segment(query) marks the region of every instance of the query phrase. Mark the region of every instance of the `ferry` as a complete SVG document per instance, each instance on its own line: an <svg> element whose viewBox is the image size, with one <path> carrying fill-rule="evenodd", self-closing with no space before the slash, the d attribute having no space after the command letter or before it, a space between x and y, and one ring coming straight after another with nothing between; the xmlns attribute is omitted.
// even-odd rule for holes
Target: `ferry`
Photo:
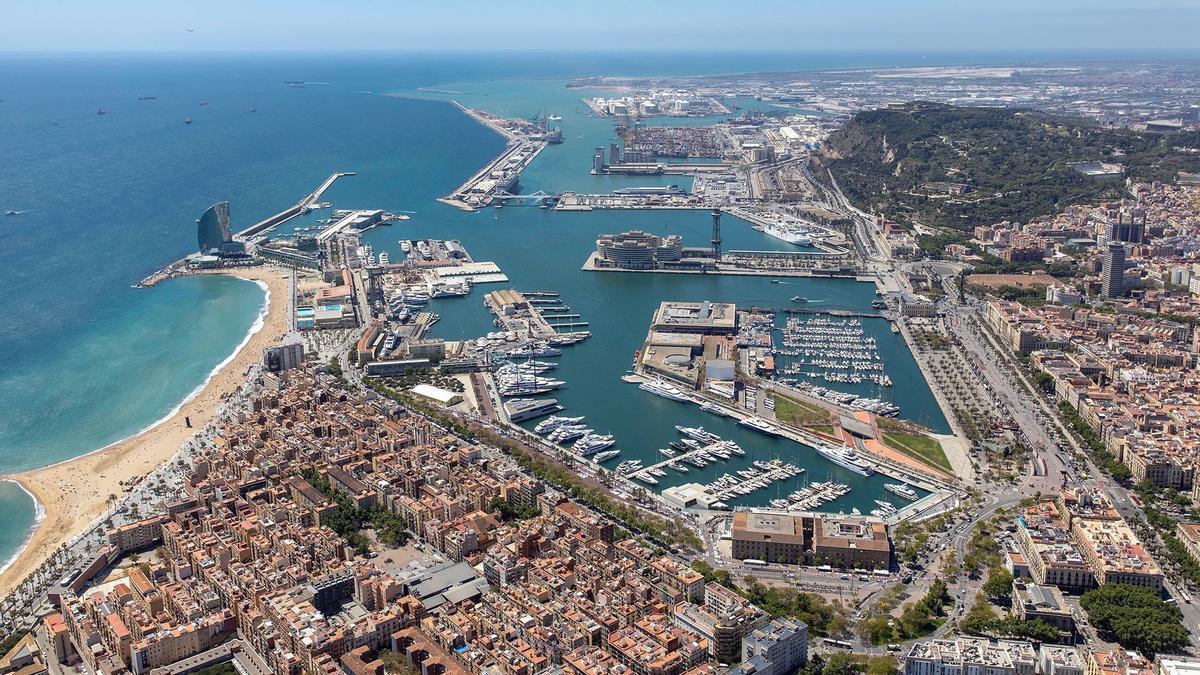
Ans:
<svg viewBox="0 0 1200 675"><path fill-rule="evenodd" d="M768 435L778 436L781 435L780 429L770 423L766 420L759 417L749 417L738 422L738 424L752 429Z"/></svg>
<svg viewBox="0 0 1200 675"><path fill-rule="evenodd" d="M639 385L639 389L646 391L661 397L676 401L685 402L688 400L683 391L672 385L662 380L653 380L655 381L645 382Z"/></svg>
<svg viewBox="0 0 1200 675"><path fill-rule="evenodd" d="M713 403L707 401L700 404L700 410L712 414L719 416L728 416L727 412L719 406Z"/></svg>
<svg viewBox="0 0 1200 675"><path fill-rule="evenodd" d="M597 463L602 463L614 458L620 454L620 449L616 450L608 450L597 453L593 459Z"/></svg>
<svg viewBox="0 0 1200 675"><path fill-rule="evenodd" d="M762 231L768 235L794 245L805 246L811 246L812 240L808 230L802 227L795 225L788 225L776 223L768 223L763 226Z"/></svg>
<svg viewBox="0 0 1200 675"><path fill-rule="evenodd" d="M917 499L919 495L912 489L908 486L903 484L896 484L888 483L883 487L888 491L910 501L913 501Z"/></svg>
<svg viewBox="0 0 1200 675"><path fill-rule="evenodd" d="M848 446L836 447L831 445L818 444L814 447L821 456L837 465L864 476L870 476L874 474L874 470L860 459L855 451Z"/></svg>

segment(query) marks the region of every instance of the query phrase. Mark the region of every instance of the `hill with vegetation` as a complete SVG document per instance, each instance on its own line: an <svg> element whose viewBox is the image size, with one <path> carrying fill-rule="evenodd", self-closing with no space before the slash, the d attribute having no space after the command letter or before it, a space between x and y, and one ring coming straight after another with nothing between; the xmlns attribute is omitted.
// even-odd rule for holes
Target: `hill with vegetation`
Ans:
<svg viewBox="0 0 1200 675"><path fill-rule="evenodd" d="M822 154L814 159L814 174L823 179L828 168L848 197L863 210L882 213L894 220L962 230L1006 220L1023 221L1060 211L1070 205L1116 199L1124 195L1124 179L1087 176L1069 165L1080 161L1121 163L1132 179L1172 181L1179 171L1200 171L1200 153L1188 152L1194 134L1156 134L1103 128L1088 120L1060 117L1024 109L961 107L924 102L861 112L827 139ZM958 186L968 186L961 195Z"/></svg>

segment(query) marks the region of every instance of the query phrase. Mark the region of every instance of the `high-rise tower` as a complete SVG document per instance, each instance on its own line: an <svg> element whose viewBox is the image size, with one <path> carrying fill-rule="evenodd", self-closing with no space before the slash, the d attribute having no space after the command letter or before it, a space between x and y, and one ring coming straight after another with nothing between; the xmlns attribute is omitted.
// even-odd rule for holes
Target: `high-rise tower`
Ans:
<svg viewBox="0 0 1200 675"><path fill-rule="evenodd" d="M718 209L714 208L711 213L713 221L712 237L711 241L712 247L712 254L715 263L720 259L721 251L720 220L722 212Z"/></svg>
<svg viewBox="0 0 1200 675"><path fill-rule="evenodd" d="M230 222L229 202L223 201L212 205L197 221L197 232L199 251L203 253L209 253L215 251L221 251L225 244L232 242L232 236Z"/></svg>

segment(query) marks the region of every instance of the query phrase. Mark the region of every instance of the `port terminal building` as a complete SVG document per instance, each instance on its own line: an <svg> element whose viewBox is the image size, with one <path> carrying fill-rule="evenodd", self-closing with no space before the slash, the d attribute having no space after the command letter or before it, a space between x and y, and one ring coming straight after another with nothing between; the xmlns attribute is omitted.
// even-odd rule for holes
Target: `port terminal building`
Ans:
<svg viewBox="0 0 1200 675"><path fill-rule="evenodd" d="M710 249L685 248L679 235L658 236L638 229L617 234L603 234L596 240L596 251L591 262L594 269L649 270L704 271L715 269L715 262Z"/></svg>
<svg viewBox="0 0 1200 675"><path fill-rule="evenodd" d="M644 373L678 382L693 390L704 388L711 390L718 382L731 391L734 378L733 352L737 318L736 305L729 303L697 302L662 302L655 314L639 359L639 365Z"/></svg>

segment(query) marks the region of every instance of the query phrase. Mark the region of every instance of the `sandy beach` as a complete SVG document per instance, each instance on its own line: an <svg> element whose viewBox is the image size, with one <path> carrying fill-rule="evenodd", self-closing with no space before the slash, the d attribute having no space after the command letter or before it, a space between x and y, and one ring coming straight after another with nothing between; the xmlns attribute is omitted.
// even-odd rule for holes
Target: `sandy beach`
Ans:
<svg viewBox="0 0 1200 675"><path fill-rule="evenodd" d="M220 371L215 374L197 396L181 406L178 412L151 429L92 453L60 464L6 477L17 481L39 501L45 510L45 517L18 558L0 577L0 596L6 594L46 559L59 546L86 527L107 508L110 495L118 497L124 493L121 483L135 476L143 476L173 457L180 445L210 421L221 400L242 386L247 368L261 359L263 348L279 343L289 328L288 308L290 295L289 272L275 267L257 267L220 272L266 284L270 292L270 302L263 326ZM190 418L191 428L186 426L185 417Z"/></svg>

